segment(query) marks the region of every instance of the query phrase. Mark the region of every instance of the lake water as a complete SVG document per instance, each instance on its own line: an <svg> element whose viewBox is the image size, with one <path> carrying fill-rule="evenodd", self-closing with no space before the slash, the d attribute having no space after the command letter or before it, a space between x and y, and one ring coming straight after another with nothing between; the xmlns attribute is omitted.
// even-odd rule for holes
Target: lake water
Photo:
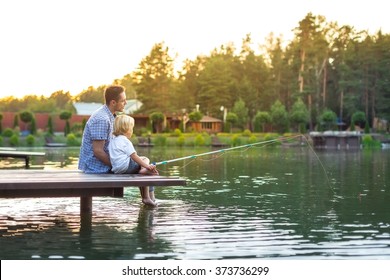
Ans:
<svg viewBox="0 0 390 280"><path fill-rule="evenodd" d="M92 224L90 228L81 227L79 212L79 198L11 199L0 199L0 259L184 259L191 260L245 258L290 259L390 259L390 150L352 151L313 151L308 147L283 148L279 146L236 150L158 166L161 175L176 175L188 179L187 187L156 187L156 195L159 206L153 209L141 205L138 188L126 188L124 198L94 198ZM78 149L63 149L46 149L47 157L32 159L32 168L59 169L77 169ZM210 149L179 149L154 147L150 149L138 149L138 153L159 161L210 151ZM23 168L24 160L0 160L0 168Z"/></svg>

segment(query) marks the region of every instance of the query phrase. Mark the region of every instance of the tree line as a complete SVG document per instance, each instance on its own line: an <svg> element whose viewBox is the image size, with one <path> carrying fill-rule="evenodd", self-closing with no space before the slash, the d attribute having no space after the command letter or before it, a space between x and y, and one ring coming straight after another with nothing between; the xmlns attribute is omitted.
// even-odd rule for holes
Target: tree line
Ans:
<svg viewBox="0 0 390 280"><path fill-rule="evenodd" d="M181 115L199 110L203 114L226 120L238 127L254 129L260 129L270 122L277 130L285 131L294 127L314 129L338 121L350 125L359 116L359 122L371 126L375 118L390 119L390 36L379 31L373 35L365 31L357 31L351 26L326 21L325 17L308 13L293 30L294 38L285 45L282 38L270 33L264 44L254 50L250 33L243 38L242 44L238 49L233 43L228 43L212 50L209 55L198 56L194 61L187 59L180 70L175 70L175 59L169 52L169 47L163 42L156 43L149 54L143 58L136 69L113 83L125 85L128 98L135 98L144 103L138 113L150 114L156 112ZM102 102L105 84L96 88L91 87L74 96L62 91L55 92L49 98L33 96L27 96L21 99L10 97L1 99L0 111L17 111L24 107L36 112L49 112L67 110L74 110L71 105L72 101L93 102Z"/></svg>

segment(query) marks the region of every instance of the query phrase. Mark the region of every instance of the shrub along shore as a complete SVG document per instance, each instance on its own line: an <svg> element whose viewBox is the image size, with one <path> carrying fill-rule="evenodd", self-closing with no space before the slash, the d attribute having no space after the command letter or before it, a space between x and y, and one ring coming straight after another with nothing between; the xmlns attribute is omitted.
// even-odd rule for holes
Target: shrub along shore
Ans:
<svg viewBox="0 0 390 280"><path fill-rule="evenodd" d="M238 133L219 133L211 135L207 133L182 133L178 128L174 132L154 134L146 133L139 136L135 135L130 139L134 145L158 146L181 147L206 147L210 146L221 147L232 147L263 142L273 140L282 139L271 143L274 145L286 145L290 146L311 144L310 136L296 133L286 133L282 134L274 133L253 133L248 130ZM70 147L76 147L80 146L82 137L81 133L70 133L65 136L64 133L46 134L48 133L38 131L35 135L30 134L26 135L17 131L6 129L0 136L0 147L43 147L49 143L55 143ZM370 148L381 148L381 142L374 139L370 134L362 135L362 141L363 147Z"/></svg>

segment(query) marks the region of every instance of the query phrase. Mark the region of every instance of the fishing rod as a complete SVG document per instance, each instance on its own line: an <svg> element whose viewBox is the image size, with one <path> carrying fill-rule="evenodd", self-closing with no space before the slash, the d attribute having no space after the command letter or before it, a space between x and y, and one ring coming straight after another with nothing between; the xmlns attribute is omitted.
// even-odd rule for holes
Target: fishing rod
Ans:
<svg viewBox="0 0 390 280"><path fill-rule="evenodd" d="M183 160L190 159L195 159L202 156L225 152L238 149L245 148L249 148L256 145L265 144L278 141L290 139L302 136L300 135L296 135L298 136L285 137L264 141L259 142L255 143L238 146L229 148L212 151L198 154L192 155L187 156L174 159L157 162L155 162L151 163L157 166L157 165L161 165L170 163Z"/></svg>

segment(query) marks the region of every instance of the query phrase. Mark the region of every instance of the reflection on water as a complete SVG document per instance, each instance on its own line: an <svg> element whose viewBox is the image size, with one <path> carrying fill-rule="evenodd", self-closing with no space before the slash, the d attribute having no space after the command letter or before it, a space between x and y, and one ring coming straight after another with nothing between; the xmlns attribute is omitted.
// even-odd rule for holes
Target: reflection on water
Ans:
<svg viewBox="0 0 390 280"><path fill-rule="evenodd" d="M124 199L112 198L93 198L93 221L89 228L80 223L78 198L23 199L0 199L0 259L45 259L52 258L75 259L211 259L234 258L370 259L390 259L390 225L389 168L390 150L319 152L317 157L309 148L276 148L272 147L227 153L221 156L206 157L159 166L160 174L181 176L189 179L186 187L157 187L156 194L159 205L155 210L141 206L137 188L126 188ZM33 168L63 168L76 169L78 150L60 149L49 153L43 164L32 161ZM153 148L138 151L158 162L199 152L187 149L178 150Z"/></svg>

